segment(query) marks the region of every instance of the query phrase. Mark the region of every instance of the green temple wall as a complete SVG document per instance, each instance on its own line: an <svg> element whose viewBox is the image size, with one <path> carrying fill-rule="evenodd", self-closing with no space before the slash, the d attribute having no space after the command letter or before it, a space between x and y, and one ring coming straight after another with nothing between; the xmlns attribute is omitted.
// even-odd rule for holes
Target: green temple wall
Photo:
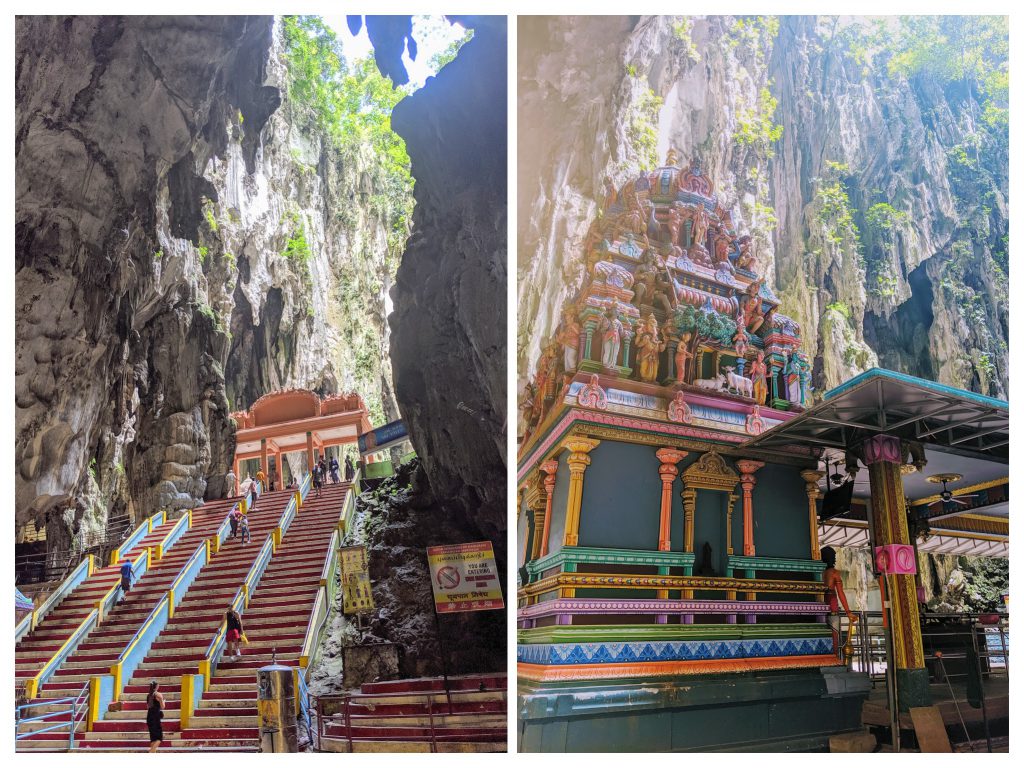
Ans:
<svg viewBox="0 0 1024 768"><path fill-rule="evenodd" d="M661 496L661 482L658 476L659 462L652 447L604 440L599 446L590 452L591 463L585 472L579 534L579 546L612 547L627 549L656 550L658 545Z"/></svg>
<svg viewBox="0 0 1024 768"><path fill-rule="evenodd" d="M788 466L767 464L754 475L757 479L753 494L755 530L754 537L757 555L772 557L806 559L810 557L810 534L808 504L804 481L800 476L798 468ZM741 510L741 502L737 502L737 507Z"/></svg>

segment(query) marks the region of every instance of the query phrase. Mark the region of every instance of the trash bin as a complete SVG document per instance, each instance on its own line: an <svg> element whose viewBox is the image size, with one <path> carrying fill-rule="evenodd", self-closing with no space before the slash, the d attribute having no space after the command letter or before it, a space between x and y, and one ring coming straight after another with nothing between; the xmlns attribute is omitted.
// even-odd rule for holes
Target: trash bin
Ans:
<svg viewBox="0 0 1024 768"><path fill-rule="evenodd" d="M292 667L273 663L258 670L258 706L261 752L293 753L298 751L297 727L295 712L295 696Z"/></svg>

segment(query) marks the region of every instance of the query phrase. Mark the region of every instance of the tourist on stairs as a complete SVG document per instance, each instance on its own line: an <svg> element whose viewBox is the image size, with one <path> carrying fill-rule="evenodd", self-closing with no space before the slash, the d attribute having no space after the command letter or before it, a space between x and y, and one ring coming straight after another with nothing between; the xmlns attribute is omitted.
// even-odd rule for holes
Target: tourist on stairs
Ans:
<svg viewBox="0 0 1024 768"><path fill-rule="evenodd" d="M237 536L240 520L242 516L238 507L235 507L229 515L230 533L230 538L234 538Z"/></svg>
<svg viewBox="0 0 1024 768"><path fill-rule="evenodd" d="M146 721L149 732L150 745L149 752L156 752L163 739L162 720L165 703L163 695L158 690L159 683L155 680L151 680L149 688L149 692L147 696L147 710Z"/></svg>
<svg viewBox="0 0 1024 768"><path fill-rule="evenodd" d="M227 648L230 655L235 658L239 658L241 655L239 642L244 631L240 615L233 608L229 608L226 614L226 620L227 630L226 634Z"/></svg>
<svg viewBox="0 0 1024 768"><path fill-rule="evenodd" d="M234 495L236 483L236 477L233 471L230 468L225 478L225 487L223 495L223 498L228 498Z"/></svg>
<svg viewBox="0 0 1024 768"><path fill-rule="evenodd" d="M243 545L251 542L251 534L247 515L241 515L240 526Z"/></svg>
<svg viewBox="0 0 1024 768"><path fill-rule="evenodd" d="M340 482L339 471L340 467L336 456L332 456L330 464L330 471L331 475L332 483L336 484Z"/></svg>
<svg viewBox="0 0 1024 768"><path fill-rule="evenodd" d="M346 456L345 465L345 478L346 482L350 482L354 476L354 466L352 461L351 456Z"/></svg>
<svg viewBox="0 0 1024 768"><path fill-rule="evenodd" d="M122 562L120 569L121 584L120 584L122 592L121 600L125 599L132 586L133 571L131 562L126 557Z"/></svg>
<svg viewBox="0 0 1024 768"><path fill-rule="evenodd" d="M312 472L312 483L316 498L321 496L321 489L323 482L323 475L320 465L314 465Z"/></svg>

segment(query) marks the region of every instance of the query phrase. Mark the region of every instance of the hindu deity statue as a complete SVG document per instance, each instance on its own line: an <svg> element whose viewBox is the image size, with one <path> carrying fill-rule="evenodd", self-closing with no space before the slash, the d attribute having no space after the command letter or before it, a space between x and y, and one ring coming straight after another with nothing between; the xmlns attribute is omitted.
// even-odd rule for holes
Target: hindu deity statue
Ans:
<svg viewBox="0 0 1024 768"><path fill-rule="evenodd" d="M721 228L715 236L714 241L714 254L717 268L726 268L731 272L733 268L729 258L734 239L724 228Z"/></svg>
<svg viewBox="0 0 1024 768"><path fill-rule="evenodd" d="M737 324L754 334L764 324L764 315L760 293L760 289L764 278L751 282L744 292L738 296L737 319Z"/></svg>
<svg viewBox="0 0 1024 768"><path fill-rule="evenodd" d="M556 335L556 341L563 347L563 359L564 371L568 374L576 370L578 363L578 350L581 327L573 312L566 308L563 312L563 322Z"/></svg>
<svg viewBox="0 0 1024 768"><path fill-rule="evenodd" d="M707 210L701 203L692 208L691 219L691 243L695 246L700 246L706 249L706 242L710 220Z"/></svg>
<svg viewBox="0 0 1024 768"><path fill-rule="evenodd" d="M674 362L675 366L676 383L684 383L688 372L688 366L689 362L693 357L693 353L689 348L693 334L689 331L681 333L676 349Z"/></svg>
<svg viewBox="0 0 1024 768"><path fill-rule="evenodd" d="M751 361L749 371L752 382L752 391L755 402L759 404L765 404L768 392L767 381L767 364L765 363L763 351L758 351L755 359Z"/></svg>
<svg viewBox="0 0 1024 768"><path fill-rule="evenodd" d="M788 400L794 404L805 406L810 396L810 365L805 355L796 351L792 351L783 370L787 387Z"/></svg>
<svg viewBox="0 0 1024 768"><path fill-rule="evenodd" d="M624 188L622 195L626 200L626 211L619 218L617 222L617 236L621 236L627 233L631 233L644 243L645 248L647 243L647 237L646 233L648 216L643 204L631 184Z"/></svg>
<svg viewBox="0 0 1024 768"><path fill-rule="evenodd" d="M666 348L666 342L660 339L657 320L651 312L641 323L638 331L636 344L637 348L637 359L639 363L639 372L640 380L648 383L655 382L657 378L660 353Z"/></svg>
<svg viewBox="0 0 1024 768"><path fill-rule="evenodd" d="M811 367L809 361L804 353L797 353L797 358L799 362L799 369L798 373L800 386L800 404L805 407L810 405L812 388L811 383Z"/></svg>
<svg viewBox="0 0 1024 768"><path fill-rule="evenodd" d="M522 417L522 424L524 425L523 440L527 441L538 418L539 414L537 403L536 386L531 382L527 382L520 399L519 406Z"/></svg>
<svg viewBox="0 0 1024 768"><path fill-rule="evenodd" d="M668 236L668 242L672 245L677 245L679 241L679 236L683 223L683 216L681 212L679 202L672 205L668 210L666 222L662 225Z"/></svg>
<svg viewBox="0 0 1024 768"><path fill-rule="evenodd" d="M671 312L674 305L675 291L669 280L669 275L664 262L659 255L650 249L646 249L641 257L641 262L637 267L634 273L635 304L639 306L644 305L659 306L667 312Z"/></svg>
<svg viewBox="0 0 1024 768"><path fill-rule="evenodd" d="M620 348L624 332L623 324L619 319L614 306L610 306L601 321L600 330L602 334L602 363L607 368L613 368L617 366Z"/></svg>
<svg viewBox="0 0 1024 768"><path fill-rule="evenodd" d="M743 235L738 239L739 252L736 263L736 267L749 271L753 271L756 262L753 248L754 242L750 235Z"/></svg>

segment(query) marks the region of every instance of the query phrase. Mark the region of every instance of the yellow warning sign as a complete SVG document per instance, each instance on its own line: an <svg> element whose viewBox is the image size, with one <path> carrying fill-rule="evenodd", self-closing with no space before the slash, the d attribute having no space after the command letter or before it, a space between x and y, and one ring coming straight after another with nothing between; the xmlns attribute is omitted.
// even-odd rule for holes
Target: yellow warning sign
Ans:
<svg viewBox="0 0 1024 768"><path fill-rule="evenodd" d="M505 609L492 545L490 541L463 544L428 547L427 552L436 611L442 613Z"/></svg>
<svg viewBox="0 0 1024 768"><path fill-rule="evenodd" d="M369 577L366 550L364 546L341 547L341 574L344 604L343 608L344 614L355 614L364 613L374 610L374 604Z"/></svg>

